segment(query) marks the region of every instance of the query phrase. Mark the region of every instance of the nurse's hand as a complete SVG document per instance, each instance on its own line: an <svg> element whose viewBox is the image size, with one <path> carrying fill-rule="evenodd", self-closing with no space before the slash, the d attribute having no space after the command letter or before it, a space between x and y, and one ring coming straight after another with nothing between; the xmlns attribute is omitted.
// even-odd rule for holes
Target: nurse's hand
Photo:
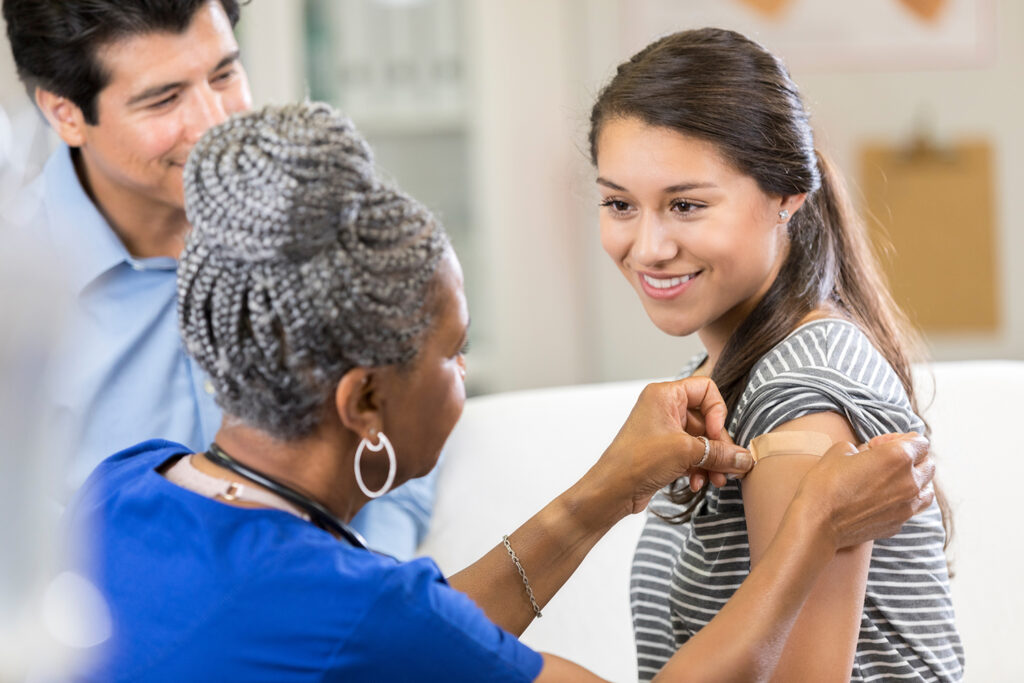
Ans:
<svg viewBox="0 0 1024 683"><path fill-rule="evenodd" d="M929 455L929 440L915 433L881 435L858 450L849 444L836 444L804 476L793 502L806 508L810 517L816 511L825 515L835 549L851 546L870 540L892 536L914 515L926 509L934 499L933 479L936 469Z"/></svg>
<svg viewBox="0 0 1024 683"><path fill-rule="evenodd" d="M743 474L753 466L753 460L748 451L721 439L725 436L726 406L715 384L708 377L693 377L685 379L648 385L641 394L628 418L613 441L586 477L606 495L620 504L623 515L642 511L656 492L690 471L701 461L705 453L704 441L690 434L707 434L710 446L707 459L700 465L702 469L712 472Z"/></svg>

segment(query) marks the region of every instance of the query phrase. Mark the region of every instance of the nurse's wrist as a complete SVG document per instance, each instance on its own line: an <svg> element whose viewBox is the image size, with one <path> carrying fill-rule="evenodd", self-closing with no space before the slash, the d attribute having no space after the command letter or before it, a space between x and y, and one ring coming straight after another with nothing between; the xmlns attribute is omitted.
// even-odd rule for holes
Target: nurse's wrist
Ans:
<svg viewBox="0 0 1024 683"><path fill-rule="evenodd" d="M584 534L603 534L622 519L631 514L633 505L633 491L628 487L619 485L620 481L604 472L601 463L598 463L567 491L561 497L566 512Z"/></svg>
<svg viewBox="0 0 1024 683"><path fill-rule="evenodd" d="M780 531L784 528L794 536L798 536L810 545L831 555L839 549L839 537L831 511L828 506L808 495L803 491L798 491L791 502L780 525Z"/></svg>

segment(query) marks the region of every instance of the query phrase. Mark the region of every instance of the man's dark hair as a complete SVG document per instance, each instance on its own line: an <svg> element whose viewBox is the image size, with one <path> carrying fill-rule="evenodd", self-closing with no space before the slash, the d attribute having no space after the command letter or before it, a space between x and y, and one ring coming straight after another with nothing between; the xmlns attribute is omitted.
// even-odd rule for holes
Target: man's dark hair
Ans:
<svg viewBox="0 0 1024 683"><path fill-rule="evenodd" d="M36 86L66 98L79 107L87 123L94 126L97 122L96 96L108 84L111 75L103 66L97 56L102 47L116 40L151 32L169 32L179 34L185 31L198 11L212 1L219 1L233 27L239 19L239 0L3 0L3 14L18 74L33 101Z"/></svg>

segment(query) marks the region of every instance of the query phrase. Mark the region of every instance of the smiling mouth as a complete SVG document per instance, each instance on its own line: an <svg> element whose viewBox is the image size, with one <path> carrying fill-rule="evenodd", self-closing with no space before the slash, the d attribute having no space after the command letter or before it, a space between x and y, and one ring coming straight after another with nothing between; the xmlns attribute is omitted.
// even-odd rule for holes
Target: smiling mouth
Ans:
<svg viewBox="0 0 1024 683"><path fill-rule="evenodd" d="M700 271L686 275L664 278L657 278L644 274L640 274L645 283L656 289L669 289L680 285L690 281L699 275Z"/></svg>

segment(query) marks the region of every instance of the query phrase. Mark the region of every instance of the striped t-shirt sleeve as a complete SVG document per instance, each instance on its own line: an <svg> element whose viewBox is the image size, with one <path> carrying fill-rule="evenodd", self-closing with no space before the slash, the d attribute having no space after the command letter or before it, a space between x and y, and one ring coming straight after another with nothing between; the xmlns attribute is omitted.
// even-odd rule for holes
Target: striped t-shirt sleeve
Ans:
<svg viewBox="0 0 1024 683"><path fill-rule="evenodd" d="M802 328L767 354L756 364L732 419L735 440L746 447L752 438L771 431L783 424L799 417L821 412L835 412L846 418L858 439L864 442L879 434L923 430L923 423L914 413L898 376L886 360L868 341L864 334L852 324L830 320Z"/></svg>

